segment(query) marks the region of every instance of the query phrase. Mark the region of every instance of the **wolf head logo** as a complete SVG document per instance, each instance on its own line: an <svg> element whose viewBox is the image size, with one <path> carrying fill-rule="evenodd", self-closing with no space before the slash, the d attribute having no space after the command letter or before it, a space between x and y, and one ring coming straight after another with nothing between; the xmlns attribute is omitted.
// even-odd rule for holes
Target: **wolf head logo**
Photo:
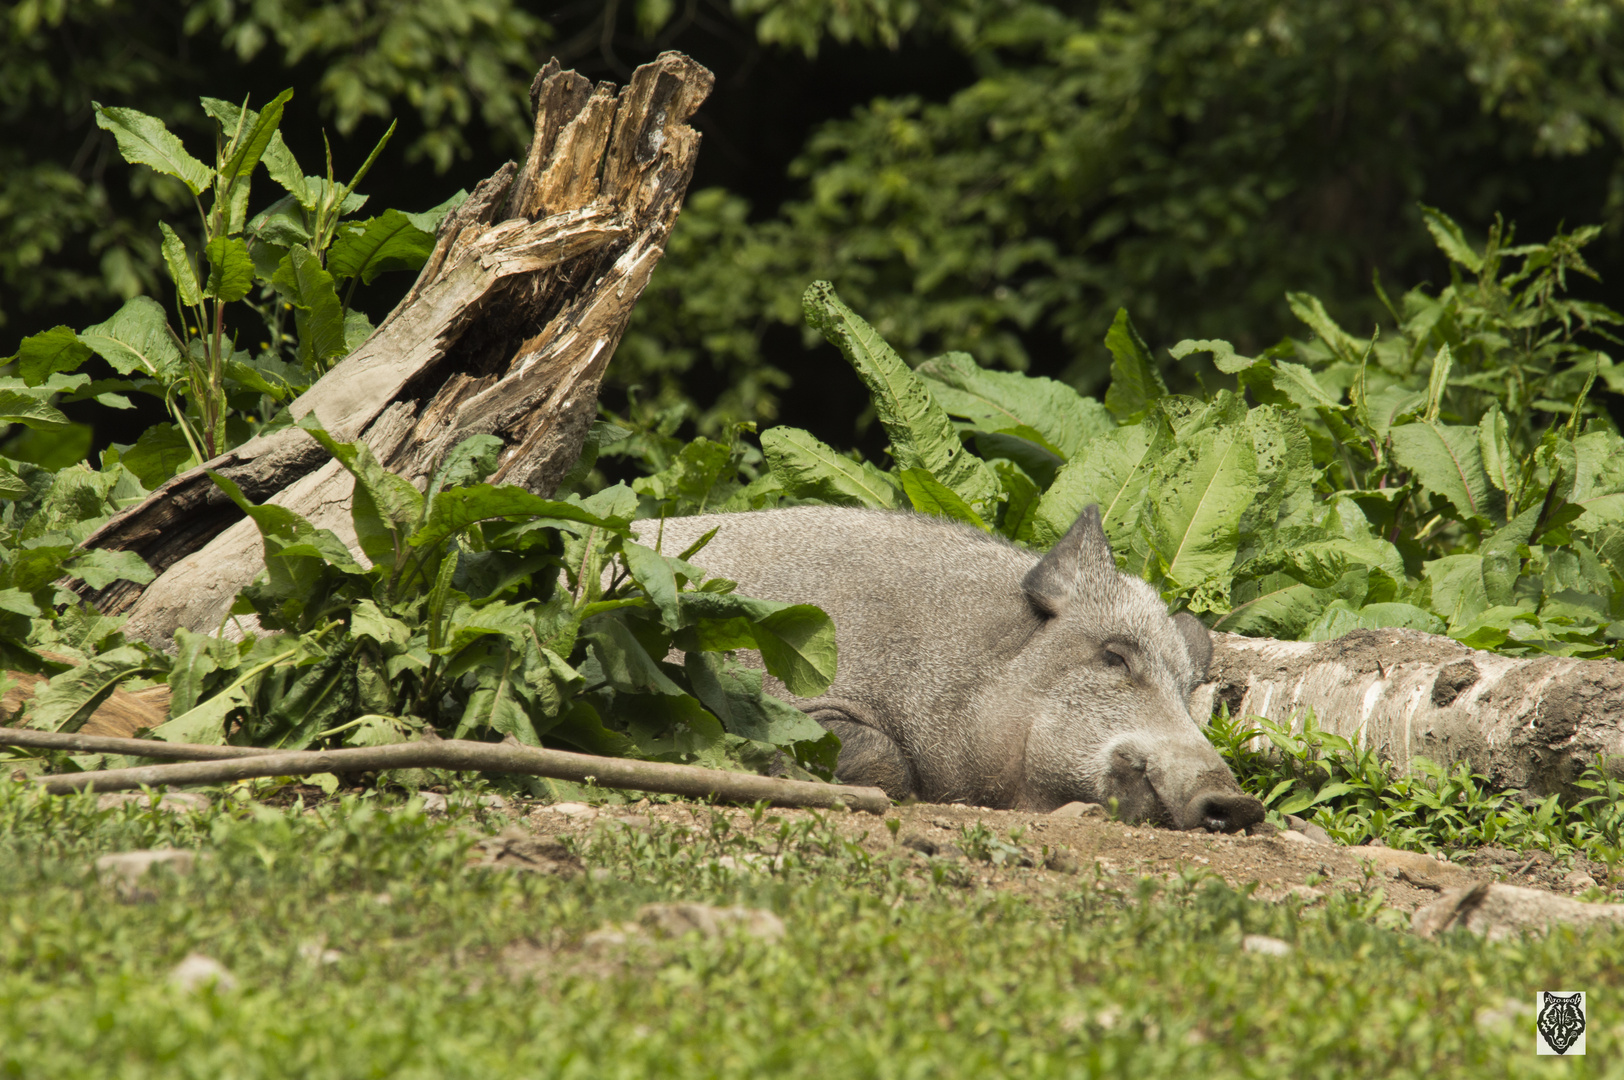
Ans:
<svg viewBox="0 0 1624 1080"><path fill-rule="evenodd" d="M1565 1054L1577 1041L1586 1029L1582 1003L1582 994L1560 995L1546 992L1537 1019L1538 1030L1552 1049L1559 1054Z"/></svg>

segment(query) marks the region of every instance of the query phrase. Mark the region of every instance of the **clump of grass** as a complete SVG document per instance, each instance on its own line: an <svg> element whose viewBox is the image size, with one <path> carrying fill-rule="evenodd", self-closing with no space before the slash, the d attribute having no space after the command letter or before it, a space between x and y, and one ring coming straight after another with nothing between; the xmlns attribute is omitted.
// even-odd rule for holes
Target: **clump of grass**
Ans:
<svg viewBox="0 0 1624 1080"><path fill-rule="evenodd" d="M1573 785L1581 795L1533 797L1515 789L1497 789L1465 761L1447 767L1419 755L1411 759L1409 772L1400 772L1370 749L1358 748L1346 738L1320 729L1311 710L1304 713L1300 732L1260 717L1231 718L1226 708L1211 720L1207 733L1244 788L1264 802L1277 825L1285 814L1308 816L1340 843L1355 845L1376 838L1392 847L1431 853L1488 845L1518 850L1545 850L1558 857L1580 854L1615 867L1624 857L1624 786L1596 762Z"/></svg>

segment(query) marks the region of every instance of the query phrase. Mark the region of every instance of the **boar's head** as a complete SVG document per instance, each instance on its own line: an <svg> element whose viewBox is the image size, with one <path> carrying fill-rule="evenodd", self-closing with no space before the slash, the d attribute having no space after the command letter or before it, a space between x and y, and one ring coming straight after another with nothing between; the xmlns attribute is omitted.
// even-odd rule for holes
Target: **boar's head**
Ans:
<svg viewBox="0 0 1624 1080"><path fill-rule="evenodd" d="M1018 802L1032 809L1051 809L1070 801L1107 802L1114 799L1124 820L1148 821L1180 829L1239 830L1264 818L1263 804L1243 791L1189 713L1189 693L1205 679L1213 648L1207 629L1187 612L1170 618L1157 592L1145 582L1118 572L1097 508L1089 507L1057 545L1023 577L1022 588L1035 616L1035 629L1020 651L999 708L1015 707L1027 735Z"/></svg>

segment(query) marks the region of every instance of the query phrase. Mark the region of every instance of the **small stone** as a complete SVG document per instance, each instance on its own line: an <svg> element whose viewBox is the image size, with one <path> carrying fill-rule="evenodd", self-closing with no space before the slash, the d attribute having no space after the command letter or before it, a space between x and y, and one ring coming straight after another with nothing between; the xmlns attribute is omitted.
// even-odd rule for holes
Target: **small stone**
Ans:
<svg viewBox="0 0 1624 1080"><path fill-rule="evenodd" d="M1283 940L1269 936L1252 934L1244 937L1242 943L1243 951L1260 955L1279 956L1287 956L1293 949L1291 944Z"/></svg>
<svg viewBox="0 0 1624 1080"><path fill-rule="evenodd" d="M1596 886L1596 882L1592 876L1580 870L1574 870L1563 877L1563 887L1574 893L1581 893Z"/></svg>
<svg viewBox="0 0 1624 1080"><path fill-rule="evenodd" d="M447 812L449 805L447 797L443 794L434 792L421 792L418 797L421 801L425 812L431 814L443 814Z"/></svg>
<svg viewBox="0 0 1624 1080"><path fill-rule="evenodd" d="M492 794L488 795L480 796L477 801L481 807L498 810L503 810L507 809L508 803L502 796Z"/></svg>
<svg viewBox="0 0 1624 1080"><path fill-rule="evenodd" d="M538 811L563 815L573 820L590 821L598 817L598 810L586 804L577 802L564 802L538 808Z"/></svg>
<svg viewBox="0 0 1624 1080"><path fill-rule="evenodd" d="M191 992L211 984L218 993L236 989L237 983L235 977L217 960L198 953L190 953L169 972L168 981L183 991Z"/></svg>
<svg viewBox="0 0 1624 1080"><path fill-rule="evenodd" d="M340 952L326 947L325 940L321 939L314 939L300 944L297 951L301 958L309 962L327 965L339 962L343 957Z"/></svg>
<svg viewBox="0 0 1624 1080"><path fill-rule="evenodd" d="M388 891L376 893L372 898L373 903L379 906L390 906L393 902L393 897Z"/></svg>
<svg viewBox="0 0 1624 1080"><path fill-rule="evenodd" d="M1092 817L1103 817L1106 813L1105 807L1100 804L1088 802L1075 801L1063 805L1050 812L1049 817L1061 819Z"/></svg>
<svg viewBox="0 0 1624 1080"><path fill-rule="evenodd" d="M208 809L211 804L207 797L194 793L169 793L163 795L154 806L158 810L176 814L189 813ZM146 792L116 792L100 795L97 800L98 810L107 810L132 804L144 809L154 805Z"/></svg>
<svg viewBox="0 0 1624 1080"><path fill-rule="evenodd" d="M1284 841L1297 844L1313 844L1314 842L1307 836L1300 832L1292 830L1284 830L1277 834L1278 838Z"/></svg>
<svg viewBox="0 0 1624 1080"><path fill-rule="evenodd" d="M1295 884L1286 889L1286 894L1300 899L1307 903L1314 903L1324 898L1325 890L1304 884Z"/></svg>
<svg viewBox="0 0 1624 1080"><path fill-rule="evenodd" d="M178 876L188 876L196 863L194 853L187 850L166 848L115 853L98 858L95 865L100 880L128 889L134 887L154 866L165 866Z"/></svg>
<svg viewBox="0 0 1624 1080"><path fill-rule="evenodd" d="M937 856L942 848L935 841L918 834L911 834L902 838L900 842L902 846L918 852L926 856Z"/></svg>
<svg viewBox="0 0 1624 1080"><path fill-rule="evenodd" d="M476 867L533 872L569 878L579 875L586 869L581 860L557 840L543 840L517 828L509 828L498 835L481 840L476 844L479 854L469 864Z"/></svg>
<svg viewBox="0 0 1624 1080"><path fill-rule="evenodd" d="M1299 834L1316 843L1328 846L1333 846L1334 842L1328 833L1319 825L1295 815L1287 815L1286 820L1291 831Z"/></svg>
<svg viewBox="0 0 1624 1080"><path fill-rule="evenodd" d="M649 817L638 814L624 814L608 818L609 821L622 825L629 829L648 831L652 824Z"/></svg>
<svg viewBox="0 0 1624 1080"><path fill-rule="evenodd" d="M738 907L719 907L692 902L652 904L644 905L639 911L639 921L663 936L678 937L692 932L710 938L718 937L730 929L735 929L749 936L763 940L776 940L784 936L786 929L781 919L769 910Z"/></svg>

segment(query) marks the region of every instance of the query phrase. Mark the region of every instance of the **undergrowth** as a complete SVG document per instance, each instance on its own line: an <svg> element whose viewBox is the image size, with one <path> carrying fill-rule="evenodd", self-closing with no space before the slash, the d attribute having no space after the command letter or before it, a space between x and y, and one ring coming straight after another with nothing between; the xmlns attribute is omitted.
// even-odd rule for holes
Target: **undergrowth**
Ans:
<svg viewBox="0 0 1624 1080"><path fill-rule="evenodd" d="M1325 829L1338 843L1353 845L1377 839L1392 847L1434 853L1485 845L1521 850L1542 849L1560 857L1577 853L1615 867L1624 856L1624 785L1598 761L1573 782L1574 794L1536 797L1514 789L1498 789L1464 760L1447 766L1421 756L1412 757L1409 773L1401 772L1375 751L1319 727L1311 709L1301 716L1301 730L1260 717L1233 718L1223 708L1206 730L1244 789L1263 800L1273 821L1290 814L1304 815Z"/></svg>

